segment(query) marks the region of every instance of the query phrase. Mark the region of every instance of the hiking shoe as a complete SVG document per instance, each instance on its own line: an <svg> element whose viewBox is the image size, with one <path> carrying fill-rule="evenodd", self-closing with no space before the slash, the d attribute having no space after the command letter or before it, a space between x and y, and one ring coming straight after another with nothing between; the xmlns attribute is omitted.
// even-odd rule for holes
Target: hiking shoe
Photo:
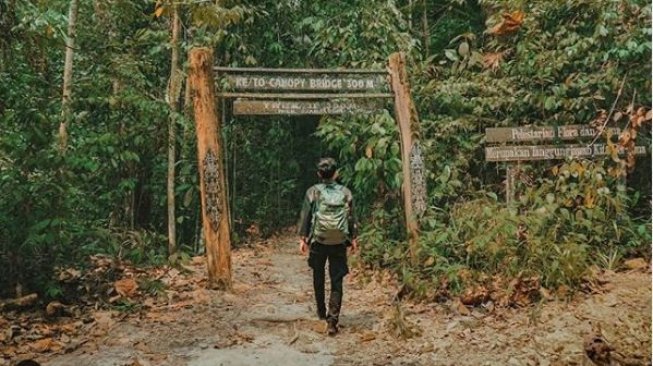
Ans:
<svg viewBox="0 0 653 366"><path fill-rule="evenodd" d="M327 335L330 336L335 336L338 332L338 328L335 322L329 321L327 323Z"/></svg>

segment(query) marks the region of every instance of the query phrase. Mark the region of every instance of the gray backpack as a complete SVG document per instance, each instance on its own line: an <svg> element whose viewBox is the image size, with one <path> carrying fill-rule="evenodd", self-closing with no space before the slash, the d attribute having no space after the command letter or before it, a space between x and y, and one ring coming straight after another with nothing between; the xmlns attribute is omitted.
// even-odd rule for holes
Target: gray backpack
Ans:
<svg viewBox="0 0 653 366"><path fill-rule="evenodd" d="M343 186L338 184L316 184L317 191L317 195L313 210L312 223L312 238L319 243L327 245L335 245L345 243L349 238L349 209L348 199Z"/></svg>

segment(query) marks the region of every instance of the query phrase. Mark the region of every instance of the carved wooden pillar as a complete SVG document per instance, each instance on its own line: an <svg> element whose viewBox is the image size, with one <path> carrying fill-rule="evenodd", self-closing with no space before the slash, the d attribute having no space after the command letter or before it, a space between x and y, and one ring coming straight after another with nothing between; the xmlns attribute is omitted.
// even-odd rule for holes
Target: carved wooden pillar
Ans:
<svg viewBox="0 0 653 366"><path fill-rule="evenodd" d="M395 117L399 127L401 147L402 173L403 177L402 191L407 232L411 257L415 261L419 244L419 225L418 220L423 214L426 208L426 195L424 171L424 164L421 149L419 145L419 118L410 93L410 88L405 67L405 57L403 53L395 53L390 56L388 66L391 87L394 94Z"/></svg>
<svg viewBox="0 0 653 366"><path fill-rule="evenodd" d="M217 113L213 72L213 52L207 48L193 48L189 53L190 65L189 81L191 86L196 128L203 226L206 246L209 287L221 289L230 289L232 284L231 273L232 269L231 256L231 244L229 220L229 208L227 197L225 174L223 163L223 145L221 139L219 113Z"/></svg>

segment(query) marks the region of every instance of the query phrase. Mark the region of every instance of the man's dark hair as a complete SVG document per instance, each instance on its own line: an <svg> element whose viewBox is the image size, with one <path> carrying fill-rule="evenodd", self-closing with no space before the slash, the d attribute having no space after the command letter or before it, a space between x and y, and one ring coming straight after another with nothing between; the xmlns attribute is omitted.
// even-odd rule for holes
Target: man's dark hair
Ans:
<svg viewBox="0 0 653 366"><path fill-rule="evenodd" d="M321 158L317 165L318 175L323 179L331 179L334 175L337 169L337 164L334 158Z"/></svg>

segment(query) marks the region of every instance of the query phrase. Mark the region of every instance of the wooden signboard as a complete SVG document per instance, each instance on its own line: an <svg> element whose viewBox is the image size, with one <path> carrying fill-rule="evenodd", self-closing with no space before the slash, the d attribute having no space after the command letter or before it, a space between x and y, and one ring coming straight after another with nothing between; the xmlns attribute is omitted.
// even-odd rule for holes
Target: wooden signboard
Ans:
<svg viewBox="0 0 653 366"><path fill-rule="evenodd" d="M356 74L352 75L325 74L319 75L284 75L256 74L226 74L225 79L227 84L227 88L234 90L285 91L316 91L373 92L388 91L388 85L385 75L360 75Z"/></svg>
<svg viewBox="0 0 653 366"><path fill-rule="evenodd" d="M550 141L558 139L563 140L574 140L594 138L600 131L589 126L577 125L569 125L565 126L533 127L534 126L522 127L490 128L486 128L486 142L491 143L516 142L527 142ZM621 132L619 128L606 128L608 133L617 135Z"/></svg>
<svg viewBox="0 0 653 366"><path fill-rule="evenodd" d="M602 144L595 144L590 146L586 145L562 145L558 146L554 145L520 146L504 146L486 147L485 150L486 161L496 162L499 161L528 161L543 160L564 159L568 157L581 157L588 158L609 155L609 151L606 145ZM635 154L646 154L646 148L643 146L636 146ZM623 147L619 147L619 154L625 153Z"/></svg>
<svg viewBox="0 0 653 366"><path fill-rule="evenodd" d="M355 113L371 113L379 110L379 106L365 101L355 101L351 100L339 101L331 101L327 100L313 101L298 100L294 101L285 100L279 101L255 100L237 100L233 102L233 111L234 115L337 115Z"/></svg>

